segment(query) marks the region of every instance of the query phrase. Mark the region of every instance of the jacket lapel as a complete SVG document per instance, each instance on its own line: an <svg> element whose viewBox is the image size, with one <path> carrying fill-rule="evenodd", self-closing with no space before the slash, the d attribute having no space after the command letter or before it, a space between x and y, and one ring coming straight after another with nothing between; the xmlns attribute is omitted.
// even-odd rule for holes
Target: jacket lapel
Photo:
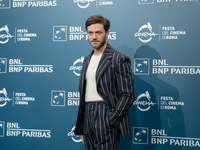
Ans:
<svg viewBox="0 0 200 150"><path fill-rule="evenodd" d="M84 63L82 70L82 76L80 77L81 79L81 91L83 91L85 84L86 77L86 73L90 60L93 53L93 50L92 52L89 56L85 58Z"/></svg>
<svg viewBox="0 0 200 150"><path fill-rule="evenodd" d="M112 61L111 62L113 51L113 49L108 43L107 46L103 54L98 66L96 73L96 82L98 86L99 81L101 76L107 68L108 66Z"/></svg>
<svg viewBox="0 0 200 150"><path fill-rule="evenodd" d="M101 76L107 68L108 66L112 61L111 62L113 52L113 48L107 43L107 46L103 54L98 66L96 73L96 82L98 86L98 83L100 79ZM93 56L94 51L91 52L91 53L84 61L85 64L82 69L83 69L81 80L82 80L81 83L82 84L81 87L82 91L85 85L86 73L92 54Z"/></svg>

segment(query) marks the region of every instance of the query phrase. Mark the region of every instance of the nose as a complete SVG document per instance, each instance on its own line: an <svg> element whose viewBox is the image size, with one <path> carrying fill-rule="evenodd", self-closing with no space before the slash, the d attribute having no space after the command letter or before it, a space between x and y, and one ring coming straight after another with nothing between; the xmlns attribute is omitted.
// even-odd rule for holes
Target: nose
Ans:
<svg viewBox="0 0 200 150"><path fill-rule="evenodd" d="M96 33L95 32L92 36L93 39L96 39L97 37Z"/></svg>

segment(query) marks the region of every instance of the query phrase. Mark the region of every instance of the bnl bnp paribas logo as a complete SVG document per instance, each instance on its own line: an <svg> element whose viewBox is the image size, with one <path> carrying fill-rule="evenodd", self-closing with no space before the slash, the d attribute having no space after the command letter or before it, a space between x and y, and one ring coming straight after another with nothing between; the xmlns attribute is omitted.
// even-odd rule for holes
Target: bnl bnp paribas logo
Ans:
<svg viewBox="0 0 200 150"><path fill-rule="evenodd" d="M138 4L154 4L154 0L138 0Z"/></svg>
<svg viewBox="0 0 200 150"><path fill-rule="evenodd" d="M4 89L0 89L0 107L4 107L7 103L11 101L12 99L9 98L7 92L6 88L2 88Z"/></svg>
<svg viewBox="0 0 200 150"><path fill-rule="evenodd" d="M148 58L135 58L134 61L134 74L137 75L149 75L150 69L150 59Z"/></svg>
<svg viewBox="0 0 200 150"><path fill-rule="evenodd" d="M51 106L62 106L60 107L65 106L65 91L61 90L52 90L51 93Z"/></svg>
<svg viewBox="0 0 200 150"><path fill-rule="evenodd" d="M151 41L153 37L157 36L159 34L154 33L151 25L150 22L147 22L147 24L142 25L139 29L137 33L136 32L134 36L137 37L138 37L138 38L141 42L146 43Z"/></svg>
<svg viewBox="0 0 200 150"><path fill-rule="evenodd" d="M36 0L38 1L34 0L12 0L12 3L11 2L11 0L0 0L0 9L7 9L11 8L11 4L14 9L15 8L28 7L51 7L55 6L53 7L57 6L57 0Z"/></svg>
<svg viewBox="0 0 200 150"><path fill-rule="evenodd" d="M75 41L88 40L87 32L81 27L83 26L70 26L67 28L68 27L64 25L61 25L57 26L53 26L53 41L56 42L63 42L68 40L69 41ZM109 40L115 40L117 39L116 32L109 32L108 39ZM68 33L67 31L68 28Z"/></svg>
<svg viewBox="0 0 200 150"><path fill-rule="evenodd" d="M56 42L61 42L69 40L69 41L80 40L85 39L85 40L89 39L87 37L87 33L83 31L81 26L70 26L69 29L69 38L67 38L67 26L63 25L59 25L61 26L53 26L53 41Z"/></svg>
<svg viewBox="0 0 200 150"><path fill-rule="evenodd" d="M177 2L175 3L182 2L196 2L200 0L138 0L138 4L142 4L141 5L145 4L149 4L162 3L166 3Z"/></svg>
<svg viewBox="0 0 200 150"><path fill-rule="evenodd" d="M53 29L53 41L67 41L67 26L54 26Z"/></svg>
<svg viewBox="0 0 200 150"><path fill-rule="evenodd" d="M133 127L133 138L132 143L137 144L148 144L148 128L144 127Z"/></svg>
<svg viewBox="0 0 200 150"><path fill-rule="evenodd" d="M4 121L0 121L0 137L4 137L5 127L5 122Z"/></svg>
<svg viewBox="0 0 200 150"><path fill-rule="evenodd" d="M9 33L9 29L7 25L3 26L5 27L0 27L0 44L4 44L8 43L9 40L14 37L14 36Z"/></svg>
<svg viewBox="0 0 200 150"><path fill-rule="evenodd" d="M11 4L11 0L0 0L0 9L9 9Z"/></svg>
<svg viewBox="0 0 200 150"><path fill-rule="evenodd" d="M7 71L7 58L0 58L0 73L6 73Z"/></svg>

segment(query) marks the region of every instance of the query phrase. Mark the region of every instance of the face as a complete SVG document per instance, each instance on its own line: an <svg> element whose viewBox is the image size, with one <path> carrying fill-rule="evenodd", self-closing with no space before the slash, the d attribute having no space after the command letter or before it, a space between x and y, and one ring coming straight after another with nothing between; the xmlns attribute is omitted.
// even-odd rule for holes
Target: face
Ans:
<svg viewBox="0 0 200 150"><path fill-rule="evenodd" d="M101 50L102 47L105 46L108 34L109 34L109 31L105 32L103 25L104 24L102 24L96 23L98 24L93 24L87 27L87 31L88 39L91 45L94 49L95 50Z"/></svg>

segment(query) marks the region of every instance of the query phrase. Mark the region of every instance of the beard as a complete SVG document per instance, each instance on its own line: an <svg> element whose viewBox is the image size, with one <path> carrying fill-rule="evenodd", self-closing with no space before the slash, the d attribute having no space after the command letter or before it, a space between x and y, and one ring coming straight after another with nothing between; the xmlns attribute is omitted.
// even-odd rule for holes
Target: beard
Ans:
<svg viewBox="0 0 200 150"><path fill-rule="evenodd" d="M105 45L107 37L106 39L106 35L101 41L97 40L93 40L89 41L91 45L94 49L99 50ZM93 42L100 42L98 44L94 44Z"/></svg>

